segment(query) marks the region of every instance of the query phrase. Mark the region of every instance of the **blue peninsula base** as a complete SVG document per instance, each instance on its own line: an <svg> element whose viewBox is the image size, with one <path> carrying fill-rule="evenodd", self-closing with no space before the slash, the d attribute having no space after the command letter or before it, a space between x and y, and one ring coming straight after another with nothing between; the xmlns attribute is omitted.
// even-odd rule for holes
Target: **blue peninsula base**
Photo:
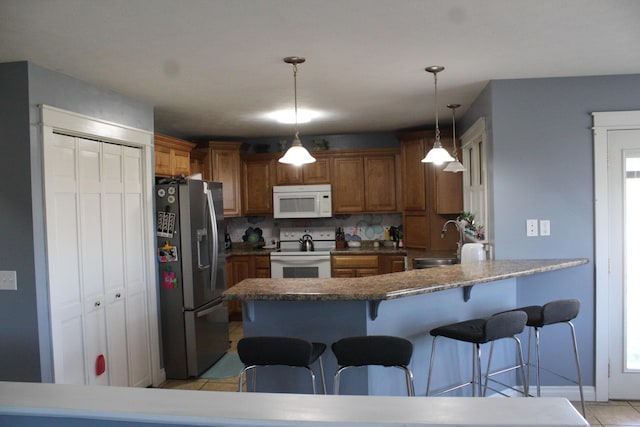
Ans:
<svg viewBox="0 0 640 427"><path fill-rule="evenodd" d="M415 392L417 396L425 394L432 339L428 331L441 325L469 319L489 316L497 312L516 307L516 279L512 278L475 286L470 299L464 302L460 288L380 301L376 317L371 315L372 306L369 301L247 300L243 302L243 320L244 336L291 336L327 344L328 348L323 357L328 394L333 393L333 376L336 370L336 360L330 348L332 343L343 337L363 335L393 335L407 338L414 344L414 351L410 367L414 375ZM344 372L341 379L341 394L360 395L407 395L402 371L398 369L378 367L351 368ZM444 339L439 343L432 386L433 390L443 389L450 384L467 381L471 374L472 345ZM312 393L309 377L305 370L280 367L258 369L256 386L258 391L274 392ZM512 340L504 340L495 346L491 369L512 365L516 357ZM505 378L506 384L512 384L516 380L514 376ZM470 395L468 387L457 395ZM319 371L318 366L312 366L318 377ZM483 370L487 366L485 356Z"/></svg>

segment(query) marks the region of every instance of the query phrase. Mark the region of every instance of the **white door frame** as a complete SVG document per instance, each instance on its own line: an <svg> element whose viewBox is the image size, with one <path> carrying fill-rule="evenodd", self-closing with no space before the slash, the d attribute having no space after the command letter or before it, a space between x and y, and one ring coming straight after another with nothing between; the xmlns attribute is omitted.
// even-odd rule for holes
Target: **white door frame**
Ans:
<svg viewBox="0 0 640 427"><path fill-rule="evenodd" d="M595 388L597 401L607 401L609 397L608 369L609 365L609 260L609 248L608 229L609 225L608 162L608 130L640 129L640 111L621 111L619 112L592 112L593 118L594 148L594 182L595 204L595 311L596 315L595 324Z"/></svg>
<svg viewBox="0 0 640 427"><path fill-rule="evenodd" d="M155 244L155 227L153 223L155 217L153 213L154 197L153 133L151 132L75 113L45 105L41 105L41 116L43 140L54 131L81 137L96 139L107 142L139 148L142 152L143 196L144 227L147 237L145 246L148 257L146 261L148 320L150 339L152 382L155 387L164 381L164 373L160 366L157 293L156 260L154 252Z"/></svg>

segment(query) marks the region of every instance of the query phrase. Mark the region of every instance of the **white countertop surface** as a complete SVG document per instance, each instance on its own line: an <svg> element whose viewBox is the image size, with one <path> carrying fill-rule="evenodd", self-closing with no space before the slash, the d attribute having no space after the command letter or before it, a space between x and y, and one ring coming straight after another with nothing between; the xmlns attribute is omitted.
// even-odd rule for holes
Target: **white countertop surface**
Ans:
<svg viewBox="0 0 640 427"><path fill-rule="evenodd" d="M0 382L0 426L5 415L33 415L121 421L148 422L154 424L176 423L183 425L216 426L476 426L584 426L589 425L567 399L561 398L489 398L348 396L223 392L45 384L32 383Z"/></svg>

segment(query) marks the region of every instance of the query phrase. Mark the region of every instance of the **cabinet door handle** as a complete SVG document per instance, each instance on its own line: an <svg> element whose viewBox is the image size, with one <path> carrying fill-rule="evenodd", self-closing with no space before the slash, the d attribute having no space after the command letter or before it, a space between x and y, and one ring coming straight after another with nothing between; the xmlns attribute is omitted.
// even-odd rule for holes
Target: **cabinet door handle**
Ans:
<svg viewBox="0 0 640 427"><path fill-rule="evenodd" d="M115 296L117 298L121 298L121 293L118 292Z"/></svg>
<svg viewBox="0 0 640 427"><path fill-rule="evenodd" d="M95 307L99 307L101 305L100 301L96 301L94 304Z"/></svg>

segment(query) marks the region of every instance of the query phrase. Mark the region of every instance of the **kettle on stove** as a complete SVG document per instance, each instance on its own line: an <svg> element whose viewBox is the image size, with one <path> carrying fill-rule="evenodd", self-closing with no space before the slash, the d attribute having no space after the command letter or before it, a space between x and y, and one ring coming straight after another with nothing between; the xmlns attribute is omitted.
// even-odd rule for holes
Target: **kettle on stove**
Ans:
<svg viewBox="0 0 640 427"><path fill-rule="evenodd" d="M299 240L300 244L300 250L303 251L314 251L314 247L313 243L312 236L308 234L304 234Z"/></svg>

